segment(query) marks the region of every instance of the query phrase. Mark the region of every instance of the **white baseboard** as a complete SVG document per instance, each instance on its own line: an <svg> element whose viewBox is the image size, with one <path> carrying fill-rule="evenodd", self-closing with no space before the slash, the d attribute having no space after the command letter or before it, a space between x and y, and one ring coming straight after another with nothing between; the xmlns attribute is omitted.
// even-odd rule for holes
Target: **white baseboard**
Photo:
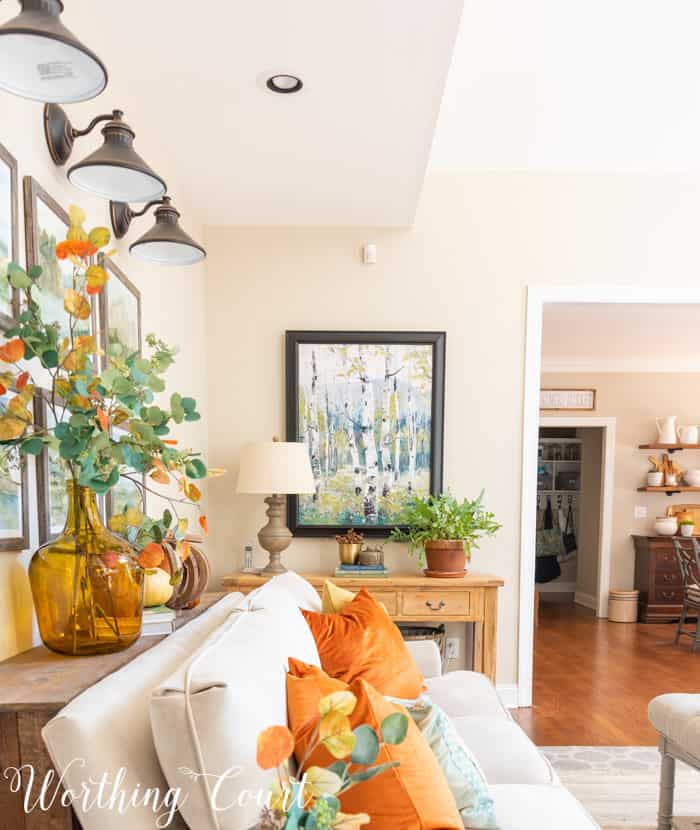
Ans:
<svg viewBox="0 0 700 830"><path fill-rule="evenodd" d="M504 705L508 708L518 708L518 686L515 684L497 684L496 689Z"/></svg>
<svg viewBox="0 0 700 830"><path fill-rule="evenodd" d="M537 585L537 591L541 593L546 593L550 592L555 593L575 593L576 587L576 582L563 582L554 580L554 581Z"/></svg>
<svg viewBox="0 0 700 830"><path fill-rule="evenodd" d="M595 596L581 592L575 591L574 603L595 611L597 611L597 599Z"/></svg>

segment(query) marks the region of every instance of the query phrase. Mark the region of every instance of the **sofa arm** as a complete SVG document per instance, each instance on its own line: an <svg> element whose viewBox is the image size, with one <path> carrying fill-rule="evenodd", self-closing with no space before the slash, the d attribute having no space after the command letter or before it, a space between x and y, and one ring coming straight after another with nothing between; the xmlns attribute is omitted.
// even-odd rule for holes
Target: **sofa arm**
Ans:
<svg viewBox="0 0 700 830"><path fill-rule="evenodd" d="M442 663L439 649L434 640L413 640L411 641L406 641L406 646L413 657L422 675L427 678L437 677L442 675Z"/></svg>

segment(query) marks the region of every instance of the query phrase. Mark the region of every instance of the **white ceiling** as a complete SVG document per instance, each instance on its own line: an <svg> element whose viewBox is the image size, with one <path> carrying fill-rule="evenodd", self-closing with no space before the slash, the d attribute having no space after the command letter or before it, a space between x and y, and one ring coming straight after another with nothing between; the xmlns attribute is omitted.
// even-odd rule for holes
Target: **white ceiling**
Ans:
<svg viewBox="0 0 700 830"><path fill-rule="evenodd" d="M209 224L246 224L411 225L421 188L463 0L366 0L342 3L319 0L250 2L246 0L121 0L117 3L65 0L64 22L100 55L111 72L107 92L90 104L70 109L87 113L121 105L136 132L139 150L167 180L168 165L184 183L202 222ZM269 92L261 81L278 71L300 75L306 85L298 95L280 95ZM14 13L14 3L2 3L2 20ZM147 156L141 142L154 150Z"/></svg>
<svg viewBox="0 0 700 830"><path fill-rule="evenodd" d="M700 4L694 0L465 0L462 24L448 80L431 159L431 170L639 171L700 169Z"/></svg>
<svg viewBox="0 0 700 830"><path fill-rule="evenodd" d="M105 60L111 82L101 98L69 109L82 126L97 112L122 107L137 133L137 149L167 179L169 175L196 209L196 221L208 224L410 225L413 220L428 159L431 171L613 171L700 170L700 4L695 0L468 0L454 0L359 0L353 3L279 0L251 3L246 0L121 0L117 3L66 0L65 22ZM259 82L277 70L300 74L307 85L298 96L272 95ZM0 23L16 14L16 2L0 3ZM98 136L80 142L85 154L100 140Z"/></svg>
<svg viewBox="0 0 700 830"><path fill-rule="evenodd" d="M700 305L598 304L552 304L544 307L542 361L544 371L613 372L700 371Z"/></svg>

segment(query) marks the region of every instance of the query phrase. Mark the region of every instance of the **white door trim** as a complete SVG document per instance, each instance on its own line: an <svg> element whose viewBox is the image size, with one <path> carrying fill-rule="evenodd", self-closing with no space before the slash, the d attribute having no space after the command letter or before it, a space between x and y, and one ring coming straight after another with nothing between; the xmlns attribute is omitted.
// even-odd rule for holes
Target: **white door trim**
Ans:
<svg viewBox="0 0 700 830"><path fill-rule="evenodd" d="M518 644L518 702L520 706L532 706L534 611L535 535L537 483L537 450L539 419L539 396L542 356L541 352L543 308L546 303L584 303L653 304L700 303L700 289L668 286L653 288L628 285L543 285L527 286L527 296L523 415L522 475L519 625Z"/></svg>
<svg viewBox="0 0 700 830"><path fill-rule="evenodd" d="M603 429L602 478L602 493L600 514L598 548L599 554L598 582L595 609L597 617L607 617L608 597L610 586L610 570L614 480L614 471L616 436L616 417L588 417L581 414L576 416L542 416L539 421L539 426L578 428L595 427Z"/></svg>

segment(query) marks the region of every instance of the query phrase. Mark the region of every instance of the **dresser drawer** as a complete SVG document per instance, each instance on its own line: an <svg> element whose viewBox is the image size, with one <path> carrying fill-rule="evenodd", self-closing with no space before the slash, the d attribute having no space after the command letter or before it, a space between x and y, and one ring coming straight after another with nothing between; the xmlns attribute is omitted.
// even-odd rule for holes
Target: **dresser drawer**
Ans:
<svg viewBox="0 0 700 830"><path fill-rule="evenodd" d="M650 596L650 603L661 604L671 604L680 605L683 601L683 590L681 586L672 587L666 588L657 584L654 588L653 593L653 601Z"/></svg>
<svg viewBox="0 0 700 830"><path fill-rule="evenodd" d="M657 571L658 570L677 570L679 566L676 554L672 548L668 549L657 549L654 551L653 558L653 563Z"/></svg>
<svg viewBox="0 0 700 830"><path fill-rule="evenodd" d="M675 587L680 587L682 584L682 576L680 571L677 567L675 570L657 570L654 576L654 582L657 587L664 587L668 586Z"/></svg>
<svg viewBox="0 0 700 830"><path fill-rule="evenodd" d="M421 617L434 616L468 615L470 613L471 595L468 591L461 592L429 590L427 591L403 591L402 596L402 616L409 617L413 615Z"/></svg>

